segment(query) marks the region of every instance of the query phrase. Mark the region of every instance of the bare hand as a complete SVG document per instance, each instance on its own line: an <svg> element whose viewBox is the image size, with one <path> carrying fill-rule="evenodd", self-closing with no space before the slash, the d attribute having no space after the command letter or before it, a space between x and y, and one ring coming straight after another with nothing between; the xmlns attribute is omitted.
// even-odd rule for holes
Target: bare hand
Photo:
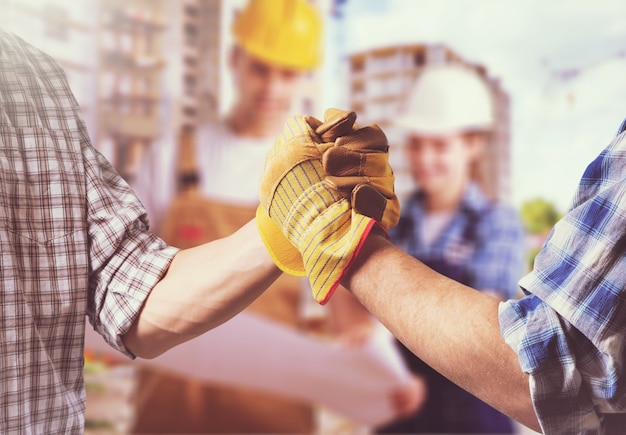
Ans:
<svg viewBox="0 0 626 435"><path fill-rule="evenodd" d="M393 391L391 395L391 400L393 408L397 418L402 418L410 416L419 410L424 404L428 394L426 382L422 378L415 375L411 375L410 381L405 385Z"/></svg>
<svg viewBox="0 0 626 435"><path fill-rule="evenodd" d="M337 337L338 342L348 348L354 348L362 346L370 340L375 331L375 326L374 321L368 319L368 321L362 321L355 324L346 330L340 333Z"/></svg>

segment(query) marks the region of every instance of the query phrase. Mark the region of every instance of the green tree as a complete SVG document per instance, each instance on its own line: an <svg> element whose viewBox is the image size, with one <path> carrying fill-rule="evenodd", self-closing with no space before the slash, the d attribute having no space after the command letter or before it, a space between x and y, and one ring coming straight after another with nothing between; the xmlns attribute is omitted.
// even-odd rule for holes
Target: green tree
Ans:
<svg viewBox="0 0 626 435"><path fill-rule="evenodd" d="M520 209L520 217L527 233L529 236L529 243L526 254L529 270L532 269L535 257L539 252L543 243L549 232L556 223L562 216L554 204L542 198L534 198L523 203Z"/></svg>
<svg viewBox="0 0 626 435"><path fill-rule="evenodd" d="M538 235L547 234L557 221L561 218L561 214L553 203L542 198L534 198L523 203L520 210L521 219L526 230L529 234Z"/></svg>

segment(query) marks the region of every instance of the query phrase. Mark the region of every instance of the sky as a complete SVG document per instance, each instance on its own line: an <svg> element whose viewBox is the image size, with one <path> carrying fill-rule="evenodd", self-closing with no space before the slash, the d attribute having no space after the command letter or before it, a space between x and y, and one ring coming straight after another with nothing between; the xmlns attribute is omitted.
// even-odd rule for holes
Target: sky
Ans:
<svg viewBox="0 0 626 435"><path fill-rule="evenodd" d="M554 202L561 211L566 211L579 179L587 164L609 143L626 114L626 3L622 0L523 0L347 0L345 7L345 54L401 43L444 43L468 61L485 65L492 77L498 78L511 97L512 135L512 204L518 206L527 199L541 197Z"/></svg>
<svg viewBox="0 0 626 435"><path fill-rule="evenodd" d="M492 77L499 79L511 98L512 136L512 204L519 207L525 200L541 197L554 202L561 211L566 210L578 181L587 164L609 143L619 125L626 115L626 0L343 0L345 13L343 22L345 39L343 55L378 47L406 43L444 43L468 61L485 65ZM0 4L10 13L19 0L0 0ZM331 45L327 59L336 58L338 48ZM225 0L230 6L243 4L246 0ZM324 88L332 91L333 75ZM319 0L327 4L341 0ZM83 0L71 0L77 4L83 4ZM334 106L332 100L322 106ZM334 86L342 86L337 79Z"/></svg>

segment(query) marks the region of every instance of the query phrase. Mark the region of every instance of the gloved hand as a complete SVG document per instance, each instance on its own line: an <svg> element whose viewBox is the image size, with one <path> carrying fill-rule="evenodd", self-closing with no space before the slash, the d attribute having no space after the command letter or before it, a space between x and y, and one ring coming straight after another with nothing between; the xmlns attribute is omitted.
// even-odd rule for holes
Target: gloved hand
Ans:
<svg viewBox="0 0 626 435"><path fill-rule="evenodd" d="M345 186L342 191L332 188L332 180L327 180L322 161L324 153L336 146L335 139L355 133L354 125L356 113L336 110L327 110L324 124L312 117L297 117L290 119L272 149L268 152L260 185L260 204L257 210L257 224L261 235L272 257L281 270L294 275L308 275L314 298L321 304L326 303L338 285L342 276L376 222L373 218L353 210L349 199L352 195ZM366 197L355 195L360 200Z"/></svg>
<svg viewBox="0 0 626 435"><path fill-rule="evenodd" d="M397 225L400 215L400 208L398 199L394 191L394 174L388 162L388 144L386 136L376 124L359 129L352 134L340 137L335 141L335 146L328 149L323 156L323 165L327 175L325 182L351 200L351 205L356 212L373 218L381 224L383 228L389 229Z"/></svg>

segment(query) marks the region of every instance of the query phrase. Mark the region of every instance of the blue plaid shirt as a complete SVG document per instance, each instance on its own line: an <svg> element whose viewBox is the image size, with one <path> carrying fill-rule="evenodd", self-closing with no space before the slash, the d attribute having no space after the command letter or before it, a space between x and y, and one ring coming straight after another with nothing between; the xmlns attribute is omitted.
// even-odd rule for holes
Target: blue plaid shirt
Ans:
<svg viewBox="0 0 626 435"><path fill-rule="evenodd" d="M527 296L519 300L504 302L500 308L501 331L505 340L518 354L522 368L530 377L530 387L535 409L544 433L575 434L626 433L626 378L624 374L626 359L626 171L626 120L615 139L587 168L583 175L570 210L555 226L536 259L533 271L519 281Z"/></svg>
<svg viewBox="0 0 626 435"><path fill-rule="evenodd" d="M476 184L472 183L467 188L458 207L451 220L442 232L431 245L425 245L417 225L425 214L423 196L418 191L403 205L400 223L390 231L391 240L406 252L423 262L438 272L474 288L481 290L494 290L506 297L519 296L518 280L524 271L523 254L524 234L518 215L513 209L491 202Z"/></svg>

